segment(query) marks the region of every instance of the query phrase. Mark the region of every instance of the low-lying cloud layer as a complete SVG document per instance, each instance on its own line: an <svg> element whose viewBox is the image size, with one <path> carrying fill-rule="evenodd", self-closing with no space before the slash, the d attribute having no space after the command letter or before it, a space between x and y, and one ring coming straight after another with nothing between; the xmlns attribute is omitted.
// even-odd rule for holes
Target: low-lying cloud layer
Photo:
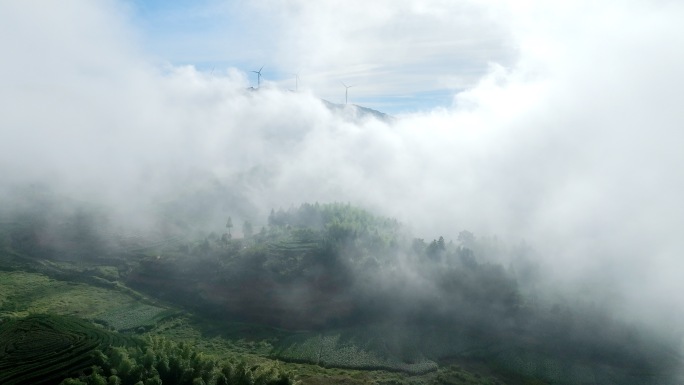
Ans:
<svg viewBox="0 0 684 385"><path fill-rule="evenodd" d="M453 238L463 229L516 241L523 238L535 246L558 285L583 283L619 302L614 305L637 319L675 325L684 313L681 299L684 246L680 232L684 227L684 173L682 88L684 63L683 6L676 2L622 2L618 6L575 3L565 6L530 3L526 6L490 5L507 9L499 27L510 30L518 48L516 63L508 67L493 64L477 85L453 96L453 107L400 116L393 124L369 118L354 119L326 108L312 92L293 93L273 86L250 92L247 74L231 68L207 74L190 67L158 67L136 46L136 32L126 23L126 13L115 3L74 1L35 8L26 2L5 2L0 7L0 134L0 169L4 186L38 182L50 184L80 199L101 200L125 211L188 189L188 181L216 178L234 183L231 187L249 196L255 206L265 210L316 201L342 201L362 205L410 224L420 236Z"/></svg>

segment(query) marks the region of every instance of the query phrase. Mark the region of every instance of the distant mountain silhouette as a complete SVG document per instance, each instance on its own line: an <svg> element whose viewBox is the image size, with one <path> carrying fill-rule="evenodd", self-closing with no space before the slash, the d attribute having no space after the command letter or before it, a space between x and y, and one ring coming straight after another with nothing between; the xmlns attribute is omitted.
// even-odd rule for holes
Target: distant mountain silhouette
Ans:
<svg viewBox="0 0 684 385"><path fill-rule="evenodd" d="M337 104L324 99L320 99L327 108L333 112L343 115L351 120L357 120L371 117L387 123L390 123L394 121L395 117L371 108L361 106L354 104ZM245 90L251 92L259 92L261 88L249 87ZM288 91L295 93L292 89Z"/></svg>
<svg viewBox="0 0 684 385"><path fill-rule="evenodd" d="M339 104L333 103L324 99L321 99L324 105L334 112L342 113L347 114L353 114L351 118L361 119L369 117L373 117L377 119L388 123L394 121L394 117L379 111L369 108L353 104Z"/></svg>

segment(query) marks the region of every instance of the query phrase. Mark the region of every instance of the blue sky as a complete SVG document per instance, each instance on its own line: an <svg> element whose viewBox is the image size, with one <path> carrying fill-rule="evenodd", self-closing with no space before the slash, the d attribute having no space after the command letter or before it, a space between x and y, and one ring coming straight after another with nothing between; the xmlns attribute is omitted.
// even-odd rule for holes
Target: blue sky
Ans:
<svg viewBox="0 0 684 385"><path fill-rule="evenodd" d="M272 86L290 89L295 88L294 73L299 73L300 85L321 97L337 103L344 102L344 88L340 83L355 85L350 90L350 102L392 113L411 112L451 106L455 94L475 84L489 69L492 64L509 65L515 53L501 17L487 8L470 2L410 1L377 1L371 6L362 1L289 2L255 1L160 1L121 0L129 9L133 26L139 33L145 50L161 63L176 65L191 65L202 71L221 73L231 67L243 71L251 83L256 83L256 76L250 72L264 66L262 79Z"/></svg>

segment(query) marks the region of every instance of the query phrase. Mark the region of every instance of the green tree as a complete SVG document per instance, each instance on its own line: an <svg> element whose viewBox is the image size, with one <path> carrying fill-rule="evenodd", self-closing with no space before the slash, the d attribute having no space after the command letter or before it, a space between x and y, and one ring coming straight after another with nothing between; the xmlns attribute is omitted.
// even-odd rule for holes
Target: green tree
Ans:
<svg viewBox="0 0 684 385"><path fill-rule="evenodd" d="M440 236L437 242L437 243L439 250L444 251L445 249L445 241L443 237L444 236Z"/></svg>
<svg viewBox="0 0 684 385"><path fill-rule="evenodd" d="M474 234L469 231L465 230L464 230L459 233L457 240L463 245L463 246L468 248L473 249L475 242L476 239Z"/></svg>
<svg viewBox="0 0 684 385"><path fill-rule="evenodd" d="M72 378L67 378L61 382L61 385L87 385L86 383L78 379Z"/></svg>
<svg viewBox="0 0 684 385"><path fill-rule="evenodd" d="M162 385L162 381L159 376L154 376L145 380L144 385Z"/></svg>
<svg viewBox="0 0 684 385"><path fill-rule="evenodd" d="M155 367L156 361L156 356L153 350L149 348L146 350L145 354L142 359L142 363L145 369L147 370L151 370L154 365Z"/></svg>
<svg viewBox="0 0 684 385"><path fill-rule="evenodd" d="M224 233L221 238L221 245L225 247L226 246L230 243L229 242L232 237L229 233Z"/></svg>
<svg viewBox="0 0 684 385"><path fill-rule="evenodd" d="M229 215L226 225L227 230L228 228L228 233L231 234L231 230L233 226L232 219Z"/></svg>
<svg viewBox="0 0 684 385"><path fill-rule="evenodd" d="M98 367L94 367L92 372L90 376L87 377L87 383L90 385L107 385L107 381L106 378L97 372Z"/></svg>
<svg viewBox="0 0 684 385"><path fill-rule="evenodd" d="M415 253L421 255L426 251L427 245L424 239L419 238L415 238L412 243L412 248Z"/></svg>
<svg viewBox="0 0 684 385"><path fill-rule="evenodd" d="M243 234L245 238L251 238L253 235L253 228L252 224L248 221L246 219L243 224Z"/></svg>
<svg viewBox="0 0 684 385"><path fill-rule="evenodd" d="M196 350L191 345L184 343L177 344L162 338L148 338L143 346L135 348L110 348L100 359L102 366L93 366L91 374L77 378L67 378L59 385L159 385L163 384L184 385L242 385L266 385L295 384L292 374L281 371L278 366L249 366L243 361L219 363Z"/></svg>
<svg viewBox="0 0 684 385"><path fill-rule="evenodd" d="M116 370L116 374L121 378L123 383L132 382L138 380L138 378L135 378L134 370L135 366L135 362L129 355L125 348L114 348L110 357L110 361L112 366L112 369Z"/></svg>
<svg viewBox="0 0 684 385"><path fill-rule="evenodd" d="M427 248L426 253L429 257L433 259L437 259L441 257L445 250L445 243L444 239L441 235L439 239L440 240L433 240Z"/></svg>

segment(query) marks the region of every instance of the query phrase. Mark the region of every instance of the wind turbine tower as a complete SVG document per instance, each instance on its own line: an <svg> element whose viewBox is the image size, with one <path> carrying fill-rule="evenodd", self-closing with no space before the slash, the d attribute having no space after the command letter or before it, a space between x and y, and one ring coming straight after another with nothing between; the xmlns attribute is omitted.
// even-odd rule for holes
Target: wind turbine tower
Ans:
<svg viewBox="0 0 684 385"><path fill-rule="evenodd" d="M345 88L345 104L348 104L348 89L354 87L352 84L352 86L348 86L343 82L341 82L342 84Z"/></svg>
<svg viewBox="0 0 684 385"><path fill-rule="evenodd" d="M263 66L258 70L260 71L250 71L257 74L258 85L257 88L260 88L260 82L261 72L264 66Z"/></svg>
<svg viewBox="0 0 684 385"><path fill-rule="evenodd" d="M298 90L298 88L299 74L297 73L293 73L291 74L295 76L296 85L295 92L299 91Z"/></svg>

